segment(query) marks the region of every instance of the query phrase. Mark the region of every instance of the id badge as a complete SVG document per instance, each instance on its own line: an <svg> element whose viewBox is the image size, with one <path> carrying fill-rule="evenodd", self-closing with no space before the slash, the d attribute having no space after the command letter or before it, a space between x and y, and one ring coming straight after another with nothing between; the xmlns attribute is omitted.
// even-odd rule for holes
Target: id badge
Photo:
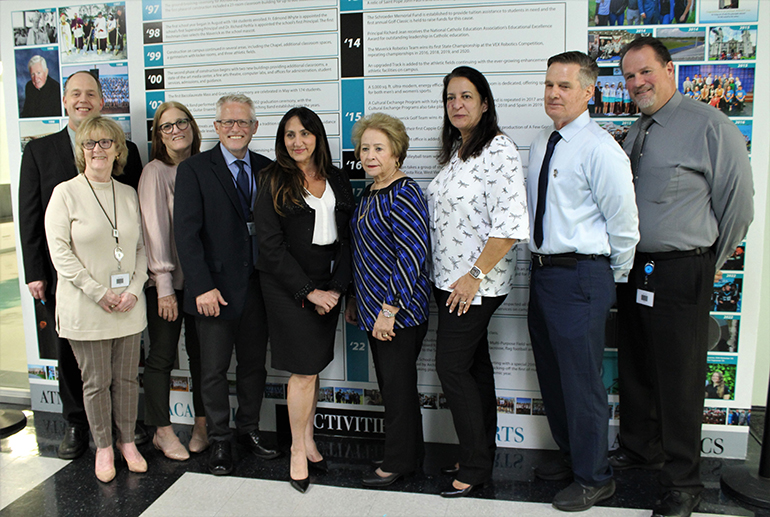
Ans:
<svg viewBox="0 0 770 517"><path fill-rule="evenodd" d="M247 222L247 228L250 236L256 236L256 226L255 222Z"/></svg>
<svg viewBox="0 0 770 517"><path fill-rule="evenodd" d="M130 274L126 272L113 272L110 276L110 289L125 288L129 285L130 281Z"/></svg>
<svg viewBox="0 0 770 517"><path fill-rule="evenodd" d="M642 289L637 289L636 303L650 307L653 307L654 299L654 292Z"/></svg>

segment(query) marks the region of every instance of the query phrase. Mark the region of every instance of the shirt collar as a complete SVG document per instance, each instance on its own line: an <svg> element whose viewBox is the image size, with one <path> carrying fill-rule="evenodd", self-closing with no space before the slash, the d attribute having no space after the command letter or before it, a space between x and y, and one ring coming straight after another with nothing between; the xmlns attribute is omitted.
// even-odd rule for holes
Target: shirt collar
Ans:
<svg viewBox="0 0 770 517"><path fill-rule="evenodd" d="M673 115L676 110L681 103L684 97L679 91L677 90L669 101L651 116L653 118L654 122L664 127Z"/></svg>
<svg viewBox="0 0 770 517"><path fill-rule="evenodd" d="M590 121L590 116L588 110L585 110L582 114L559 130L558 131L564 141L569 141L583 129Z"/></svg>
<svg viewBox="0 0 770 517"><path fill-rule="evenodd" d="M76 131L72 129L69 125L66 126L70 140L71 145L74 153L76 145Z"/></svg>
<svg viewBox="0 0 770 517"><path fill-rule="evenodd" d="M240 158L235 157L220 141L220 148L228 166L231 170L235 168L237 172L237 166L233 164ZM246 156L242 159L244 161L247 167L247 173L251 168L250 158L250 154L247 150Z"/></svg>

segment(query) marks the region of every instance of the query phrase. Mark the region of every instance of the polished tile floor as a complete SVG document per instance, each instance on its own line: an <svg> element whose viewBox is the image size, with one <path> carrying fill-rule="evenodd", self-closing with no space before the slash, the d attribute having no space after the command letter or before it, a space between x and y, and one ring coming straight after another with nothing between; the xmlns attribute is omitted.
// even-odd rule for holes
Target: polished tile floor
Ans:
<svg viewBox="0 0 770 517"><path fill-rule="evenodd" d="M361 489L360 478L371 469L370 461L382 455L382 442L366 440L318 437L318 442L332 469L329 473L311 476L311 489L304 495L297 493L287 484L288 464L286 457L271 461L263 461L249 456L236 446L236 470L232 477L216 477L206 474L206 454L198 455L183 463L170 461L148 444L140 448L150 465L147 474L130 474L125 465L118 465L118 477L108 485L98 483L93 474L93 449L76 461L57 460L55 450L65 427L60 415L27 411L29 423L23 431L0 441L0 516L211 516L405 516L484 516L555 515L560 514L548 504L556 492L567 483L535 480L531 470L534 466L553 457L553 451L498 449L493 481L464 500L447 500L434 495L448 486L450 479L439 473L439 466L452 462L453 446L429 443L423 470L385 489L373 490ZM616 474L617 491L614 497L589 511L590 516L648 516L656 495L655 473L643 471L625 471ZM703 514L770 516L770 511L738 504L719 490L720 473L724 467L744 463L736 460L704 459L701 472L706 486L698 511ZM747 464L756 466L759 454L759 444L751 437ZM190 426L174 426L183 442L189 440ZM279 436L278 445L286 451L289 445ZM275 434L265 433L268 440L276 440Z"/></svg>

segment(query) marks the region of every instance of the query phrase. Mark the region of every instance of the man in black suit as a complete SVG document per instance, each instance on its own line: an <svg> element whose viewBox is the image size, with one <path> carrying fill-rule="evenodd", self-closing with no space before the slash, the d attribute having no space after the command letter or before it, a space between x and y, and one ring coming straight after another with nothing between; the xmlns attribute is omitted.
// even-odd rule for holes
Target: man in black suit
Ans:
<svg viewBox="0 0 770 517"><path fill-rule="evenodd" d="M49 314L55 314L55 295L56 275L47 247L44 226L44 215L53 190L58 184L78 176L74 155L75 133L81 122L91 116L99 115L104 103L100 84L88 71L80 71L70 75L65 84L63 102L69 119L67 127L62 131L28 143L22 158L19 187L19 222L25 278L30 292L38 304L44 304ZM78 365L68 341L64 339L57 339L59 390L63 414L67 424L64 438L58 449L58 456L64 459L78 458L88 447L88 424L83 403L83 385ZM129 153L124 173L117 180L136 188L142 171L142 164L136 145L127 141ZM146 435L138 426L137 444L148 441Z"/></svg>
<svg viewBox="0 0 770 517"><path fill-rule="evenodd" d="M234 345L237 359L236 386L239 406L234 418L239 442L260 458L274 459L281 454L264 446L259 437L259 419L266 378L267 319L257 272L254 267L258 253L251 208L255 199L259 173L271 160L248 150L248 145L258 128L252 100L243 95L226 95L217 102L215 128L221 144L181 162L177 171L174 211L176 245L185 278L185 311L195 315L201 347L202 379L201 392L206 413L209 439L212 445L208 465L211 474L226 475L233 471L231 444L229 389L227 374Z"/></svg>

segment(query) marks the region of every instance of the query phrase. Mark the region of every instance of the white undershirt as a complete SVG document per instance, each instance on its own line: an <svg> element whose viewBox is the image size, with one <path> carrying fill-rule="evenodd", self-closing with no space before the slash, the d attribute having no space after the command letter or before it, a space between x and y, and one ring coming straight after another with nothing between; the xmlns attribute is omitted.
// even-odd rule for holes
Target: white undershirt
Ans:
<svg viewBox="0 0 770 517"><path fill-rule="evenodd" d="M329 187L327 182L325 190L320 199L316 197L306 190L305 201L315 212L315 220L312 244L319 245L327 245L332 244L337 241L338 236L336 227L335 212L336 199L333 190Z"/></svg>

